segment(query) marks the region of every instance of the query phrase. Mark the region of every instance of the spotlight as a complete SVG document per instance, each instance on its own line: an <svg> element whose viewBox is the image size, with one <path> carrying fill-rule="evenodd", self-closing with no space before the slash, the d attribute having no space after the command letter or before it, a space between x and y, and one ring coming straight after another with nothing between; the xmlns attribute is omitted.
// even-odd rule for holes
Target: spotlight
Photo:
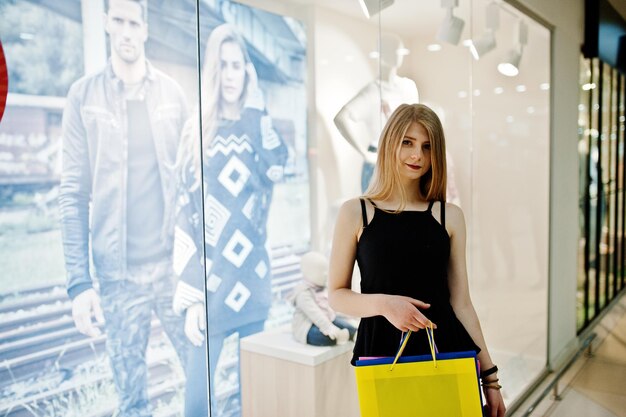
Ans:
<svg viewBox="0 0 626 417"><path fill-rule="evenodd" d="M394 0L358 0L363 12L368 19L378 13L382 10L390 6L394 3Z"/></svg>
<svg viewBox="0 0 626 417"><path fill-rule="evenodd" d="M478 60L487 53L492 50L496 47L496 41L494 33L491 31L487 31L477 40L471 42L470 47L470 51L475 60Z"/></svg>
<svg viewBox="0 0 626 417"><path fill-rule="evenodd" d="M458 6L458 0L441 0L441 7L446 8L446 16L437 34L437 39L456 45L459 43L465 22L460 18L453 16L453 9Z"/></svg>
<svg viewBox="0 0 626 417"><path fill-rule="evenodd" d="M475 41L471 41L469 47L473 57L477 60L496 47L495 31L499 28L499 7L495 2L491 2L486 8L485 23L485 31L481 37Z"/></svg>
<svg viewBox="0 0 626 417"><path fill-rule="evenodd" d="M511 77L519 75L519 65L522 55L521 51L514 48L508 51L506 56L504 60L498 65L498 71L504 75Z"/></svg>
<svg viewBox="0 0 626 417"><path fill-rule="evenodd" d="M522 55L524 46L527 44L528 34L528 29L526 24L520 20L517 26L516 37L515 41L517 45L506 53L505 59L498 65L499 72L506 76L512 77L519 75L519 65Z"/></svg>

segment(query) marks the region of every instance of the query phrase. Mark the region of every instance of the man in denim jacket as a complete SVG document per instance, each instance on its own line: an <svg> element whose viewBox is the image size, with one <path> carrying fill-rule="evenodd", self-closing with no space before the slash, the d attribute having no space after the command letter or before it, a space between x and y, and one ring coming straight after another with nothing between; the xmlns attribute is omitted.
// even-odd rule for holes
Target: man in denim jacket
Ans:
<svg viewBox="0 0 626 417"><path fill-rule="evenodd" d="M184 319L173 314L171 306L175 282L172 267L173 230L168 230L176 193L174 167L181 130L187 115L185 98L178 84L169 77L152 67L145 57L144 45L147 39L146 0L110 0L105 18L105 28L110 37L111 53L109 64L102 72L77 80L69 91L63 118L63 164L59 201L67 277L67 290L72 302L72 315L78 331L94 338L101 332L92 320L92 314L106 332L106 345L119 398L119 416L151 416L147 389L147 367L145 355L150 332L152 311L156 313L183 363L185 350ZM99 293L94 289L91 273L98 279ZM90 272L90 258L94 263Z"/></svg>

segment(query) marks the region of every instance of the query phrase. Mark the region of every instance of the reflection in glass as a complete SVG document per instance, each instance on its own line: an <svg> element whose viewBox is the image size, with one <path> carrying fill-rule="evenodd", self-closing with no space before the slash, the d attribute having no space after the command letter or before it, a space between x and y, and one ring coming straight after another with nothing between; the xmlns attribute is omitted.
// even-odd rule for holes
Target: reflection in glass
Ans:
<svg viewBox="0 0 626 417"><path fill-rule="evenodd" d="M581 60L581 97L579 122L585 137L586 154L581 153L581 166L585 166L586 176L580 195L584 228L581 232L581 248L584 261L579 272L579 297L577 327L580 332L605 308L622 288L624 271L622 267L626 249L623 240L625 229L626 203L624 199L624 185L626 181L624 169L624 76L617 71L596 58Z"/></svg>
<svg viewBox="0 0 626 417"><path fill-rule="evenodd" d="M506 3L500 3L500 25L494 32L497 47L477 60L472 60L472 125L471 138L465 148L471 155L471 168L466 175L471 175L470 246L470 270L472 294L494 359L501 371L500 379L507 382L504 391L505 399L509 404L522 394L545 367L547 349L548 247L550 132L550 95L545 86L550 80L550 31ZM524 26L524 51L518 66L519 72L515 77L507 77L498 72L498 64L508 51L521 42L519 29ZM485 12L491 1L473 1L474 40L489 28L489 16ZM508 323L503 329L501 322Z"/></svg>

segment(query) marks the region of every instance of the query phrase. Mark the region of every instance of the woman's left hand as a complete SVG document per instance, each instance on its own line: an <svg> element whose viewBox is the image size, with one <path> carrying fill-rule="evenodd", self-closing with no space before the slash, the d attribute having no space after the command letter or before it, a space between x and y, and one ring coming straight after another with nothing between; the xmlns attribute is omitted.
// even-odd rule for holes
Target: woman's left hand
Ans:
<svg viewBox="0 0 626 417"><path fill-rule="evenodd" d="M250 91L254 91L258 86L258 79L257 75L256 70L252 62L248 62L246 65L246 71L248 78L248 88Z"/></svg>
<svg viewBox="0 0 626 417"><path fill-rule="evenodd" d="M483 390L485 397L487 403L485 417L504 417L506 409L504 403L500 390L493 389L489 388L484 388Z"/></svg>

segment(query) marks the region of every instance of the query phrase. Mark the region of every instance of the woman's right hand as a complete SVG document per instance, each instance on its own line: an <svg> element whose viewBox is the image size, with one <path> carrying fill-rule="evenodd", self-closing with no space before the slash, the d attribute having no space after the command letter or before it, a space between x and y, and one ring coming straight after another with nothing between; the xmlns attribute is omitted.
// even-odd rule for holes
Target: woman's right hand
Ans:
<svg viewBox="0 0 626 417"><path fill-rule="evenodd" d="M395 327L405 333L409 330L414 331L430 327L431 321L423 315L420 309L428 309L431 305L419 300L404 296L392 295L385 295L383 303L383 316ZM437 327L433 322L433 328Z"/></svg>
<svg viewBox="0 0 626 417"><path fill-rule="evenodd" d="M201 346L204 340L204 331L206 328L206 314L204 305L201 303L196 303L186 309L186 312L184 330L185 334L191 343L196 346Z"/></svg>

